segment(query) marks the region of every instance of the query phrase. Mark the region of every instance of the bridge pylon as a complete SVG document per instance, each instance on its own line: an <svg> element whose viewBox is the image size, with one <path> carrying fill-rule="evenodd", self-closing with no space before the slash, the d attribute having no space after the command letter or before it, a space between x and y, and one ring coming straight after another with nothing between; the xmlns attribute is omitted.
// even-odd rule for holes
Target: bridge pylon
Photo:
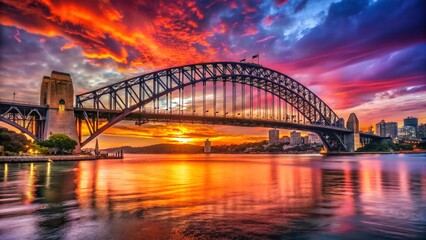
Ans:
<svg viewBox="0 0 426 240"><path fill-rule="evenodd" d="M47 105L45 129L43 134L42 132L43 139L47 139L52 134L66 134L78 143L75 152L80 152L80 143L77 132L75 120L74 107L73 100L74 102L74 96L73 83L70 74L56 71L52 71L51 76L44 76L42 80L40 96L40 105Z"/></svg>
<svg viewBox="0 0 426 240"><path fill-rule="evenodd" d="M346 127L347 129L353 131L350 133L348 133L344 135L344 139L346 147L349 152L353 152L357 150L357 149L361 147L360 135L359 130L359 121L355 113L351 113L348 119Z"/></svg>

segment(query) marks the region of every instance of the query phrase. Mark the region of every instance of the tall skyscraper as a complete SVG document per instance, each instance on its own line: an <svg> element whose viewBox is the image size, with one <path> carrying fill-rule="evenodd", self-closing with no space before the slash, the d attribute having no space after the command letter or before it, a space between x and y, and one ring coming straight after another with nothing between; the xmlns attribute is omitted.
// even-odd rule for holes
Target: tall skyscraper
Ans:
<svg viewBox="0 0 426 240"><path fill-rule="evenodd" d="M278 144L279 144L279 130L275 129L271 129L270 131L269 129L269 144L273 145Z"/></svg>
<svg viewBox="0 0 426 240"><path fill-rule="evenodd" d="M382 121L376 124L376 134L381 136L384 137L389 137L393 138L397 137L398 133L398 127L396 122L385 122L385 120L382 120Z"/></svg>
<svg viewBox="0 0 426 240"><path fill-rule="evenodd" d="M404 119L404 126L410 126L414 128L415 130L415 136L418 137L418 118L414 117L410 116L412 117L408 117Z"/></svg>

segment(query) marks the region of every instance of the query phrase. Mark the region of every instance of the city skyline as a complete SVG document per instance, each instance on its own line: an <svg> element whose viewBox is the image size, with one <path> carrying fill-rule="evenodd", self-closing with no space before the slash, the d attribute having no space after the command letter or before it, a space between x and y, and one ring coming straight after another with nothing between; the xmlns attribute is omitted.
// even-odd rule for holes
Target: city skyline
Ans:
<svg viewBox="0 0 426 240"><path fill-rule="evenodd" d="M36 3L4 1L1 11L1 73L0 95L11 100L15 91L17 100L38 102L41 77L55 70L71 73L76 94L107 85L129 77L172 66L198 62L229 60L238 61L244 58L251 62L253 55L260 53L260 64L287 74L306 86L326 102L338 115L346 120L351 112L355 112L360 120L361 127L365 129L382 120L395 121L401 126L405 117L414 116L419 118L419 123L426 123L426 113L420 109L426 109L425 60L426 40L424 26L426 22L422 11L426 8L423 1L295 1L239 1L189 2L185 1L130 4L120 1L85 2L81 4L71 1L41 1ZM215 142L228 142L267 139L267 128L240 128L224 126L170 124L151 124L140 127L127 123L122 123L101 135L101 142L107 146L112 146L119 142L142 145L166 142L200 142L208 138Z"/></svg>

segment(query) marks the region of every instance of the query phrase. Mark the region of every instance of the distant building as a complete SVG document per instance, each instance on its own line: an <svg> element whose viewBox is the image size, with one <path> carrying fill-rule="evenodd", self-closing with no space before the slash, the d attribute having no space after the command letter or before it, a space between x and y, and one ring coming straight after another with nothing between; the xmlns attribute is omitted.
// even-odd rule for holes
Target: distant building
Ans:
<svg viewBox="0 0 426 240"><path fill-rule="evenodd" d="M398 133L398 127L396 122L385 122L385 120L382 120L382 121L376 124L376 134L383 137L389 137L393 138L397 137Z"/></svg>
<svg viewBox="0 0 426 240"><path fill-rule="evenodd" d="M290 145L297 145L302 143L301 133L300 132L292 131L290 134Z"/></svg>
<svg viewBox="0 0 426 240"><path fill-rule="evenodd" d="M404 126L410 126L414 128L415 132L415 137L418 137L418 133L417 135L418 129L418 118L414 117L408 117L404 119Z"/></svg>
<svg viewBox="0 0 426 240"><path fill-rule="evenodd" d="M411 139L416 138L416 131L414 127L410 126L404 126L400 128L398 128L398 137L404 139Z"/></svg>
<svg viewBox="0 0 426 240"><path fill-rule="evenodd" d="M208 138L204 143L204 153L211 153L211 143Z"/></svg>
<svg viewBox="0 0 426 240"><path fill-rule="evenodd" d="M425 139L426 137L426 124L420 124L418 128L418 138L421 139Z"/></svg>
<svg viewBox="0 0 426 240"><path fill-rule="evenodd" d="M271 129L270 131L269 129L269 144L272 145L279 144L279 130L275 129Z"/></svg>
<svg viewBox="0 0 426 240"><path fill-rule="evenodd" d="M321 140L317 134L308 134L308 143L310 144L314 144L321 143Z"/></svg>

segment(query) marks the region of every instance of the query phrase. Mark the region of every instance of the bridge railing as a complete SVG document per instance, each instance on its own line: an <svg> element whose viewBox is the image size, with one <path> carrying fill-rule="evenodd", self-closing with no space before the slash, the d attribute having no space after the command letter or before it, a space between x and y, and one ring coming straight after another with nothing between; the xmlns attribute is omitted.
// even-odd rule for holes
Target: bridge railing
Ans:
<svg viewBox="0 0 426 240"><path fill-rule="evenodd" d="M39 103L27 101L16 100L10 99L4 99L0 98L0 103L13 104L31 105L43 106L45 106L40 104Z"/></svg>

